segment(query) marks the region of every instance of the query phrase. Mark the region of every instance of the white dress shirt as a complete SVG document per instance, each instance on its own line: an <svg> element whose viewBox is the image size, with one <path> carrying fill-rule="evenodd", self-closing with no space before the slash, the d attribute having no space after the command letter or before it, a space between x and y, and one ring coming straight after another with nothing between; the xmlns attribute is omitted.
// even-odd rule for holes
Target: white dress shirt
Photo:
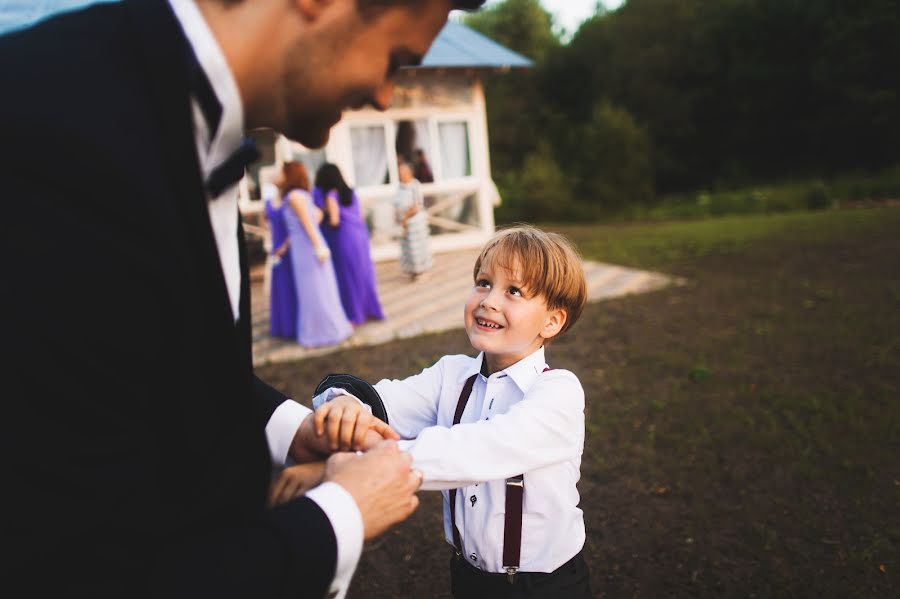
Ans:
<svg viewBox="0 0 900 599"><path fill-rule="evenodd" d="M207 179L214 168L223 162L241 145L244 125L242 99L230 68L218 43L193 0L168 0L222 108L222 115L217 129L212 136L196 98L191 98L196 145L203 181ZM337 566L330 596L341 598L345 595L361 554L363 538L363 523L358 507L350 494L338 484L327 482L307 492L305 496L316 502L329 518L337 540ZM238 185L234 184L215 198L208 198L208 210L235 322L239 319L241 275L239 259L238 220ZM286 463L291 442L299 425L311 410L289 399L277 408L267 424L266 433L273 462L282 466Z"/></svg>
<svg viewBox="0 0 900 599"><path fill-rule="evenodd" d="M448 489L458 488L455 515L463 546L463 553L470 564L489 572L504 572L502 563L506 478L524 473L524 498L520 570L530 572L552 572L573 557L584 545L586 535L577 487L584 441L584 392L576 376L568 370L545 370L544 349L540 349L506 369L485 378L480 372L483 355L473 358L464 355L444 356L434 365L405 380L380 380L375 386L385 404L390 424L405 440L398 443L414 457L412 467L424 472L423 490L443 490L445 539L452 544ZM477 374L472 391L459 425L452 426L457 403L466 379ZM316 408L335 393L324 393L313 400Z"/></svg>

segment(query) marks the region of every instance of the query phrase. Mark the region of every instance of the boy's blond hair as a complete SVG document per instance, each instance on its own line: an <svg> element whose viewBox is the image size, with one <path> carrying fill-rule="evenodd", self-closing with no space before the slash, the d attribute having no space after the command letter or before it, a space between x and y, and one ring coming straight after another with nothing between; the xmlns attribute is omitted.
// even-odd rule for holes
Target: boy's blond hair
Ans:
<svg viewBox="0 0 900 599"><path fill-rule="evenodd" d="M542 295L551 310L563 309L567 316L566 321L557 336L561 335L577 321L583 310L587 296L587 284L580 256L570 241L560 234L546 232L529 225L518 225L498 231L484 247L476 260L473 275L476 280L483 266L504 268L521 275L528 297Z"/></svg>

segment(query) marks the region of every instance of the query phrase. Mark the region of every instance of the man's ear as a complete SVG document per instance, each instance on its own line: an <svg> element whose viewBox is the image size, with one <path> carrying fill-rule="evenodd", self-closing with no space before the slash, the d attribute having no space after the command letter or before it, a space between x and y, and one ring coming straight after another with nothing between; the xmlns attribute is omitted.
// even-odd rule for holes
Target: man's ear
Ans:
<svg viewBox="0 0 900 599"><path fill-rule="evenodd" d="M561 331L567 320L567 312L561 308L550 312L545 324L541 330L540 336L545 339L549 339L557 335Z"/></svg>
<svg viewBox="0 0 900 599"><path fill-rule="evenodd" d="M345 2L348 0L293 0L295 5L305 19L309 21L317 20L330 6L339 2Z"/></svg>

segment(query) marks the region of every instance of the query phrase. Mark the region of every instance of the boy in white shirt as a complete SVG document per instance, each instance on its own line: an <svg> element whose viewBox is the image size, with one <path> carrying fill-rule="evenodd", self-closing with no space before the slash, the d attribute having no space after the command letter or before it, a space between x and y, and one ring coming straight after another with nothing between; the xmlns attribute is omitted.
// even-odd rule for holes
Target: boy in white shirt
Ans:
<svg viewBox="0 0 900 599"><path fill-rule="evenodd" d="M582 554L585 532L577 485L584 440L584 392L576 376L567 370L550 369L545 362L544 346L570 328L580 316L586 300L586 281L579 256L565 237L522 225L499 232L484 248L474 264L474 287L464 309L465 328L473 348L482 352L475 358L462 355L446 356L419 374L403 380L382 380L375 385L390 425L400 436L399 447L413 455L413 467L425 474L422 489L443 491L445 537L455 550L451 562L451 589L455 598L490 597L590 597L589 576ZM367 407L335 386L314 397L316 433L327 437L332 449L362 449L375 421Z"/></svg>

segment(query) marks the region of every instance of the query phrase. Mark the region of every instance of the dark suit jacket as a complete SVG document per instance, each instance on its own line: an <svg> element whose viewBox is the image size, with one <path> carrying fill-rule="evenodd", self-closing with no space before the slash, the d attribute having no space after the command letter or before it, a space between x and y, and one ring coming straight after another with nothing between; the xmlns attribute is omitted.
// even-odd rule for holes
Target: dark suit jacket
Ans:
<svg viewBox="0 0 900 599"><path fill-rule="evenodd" d="M271 468L263 427L284 396L255 378L252 371L246 258L242 256L241 322L234 325L202 188L195 150L187 85L188 44L165 0L127 0L53 18L30 29L0 37L0 109L3 290L0 425L2 480L0 581L40 596L321 597L335 570L336 542L329 521L315 503L305 498L270 512L263 507Z"/></svg>

